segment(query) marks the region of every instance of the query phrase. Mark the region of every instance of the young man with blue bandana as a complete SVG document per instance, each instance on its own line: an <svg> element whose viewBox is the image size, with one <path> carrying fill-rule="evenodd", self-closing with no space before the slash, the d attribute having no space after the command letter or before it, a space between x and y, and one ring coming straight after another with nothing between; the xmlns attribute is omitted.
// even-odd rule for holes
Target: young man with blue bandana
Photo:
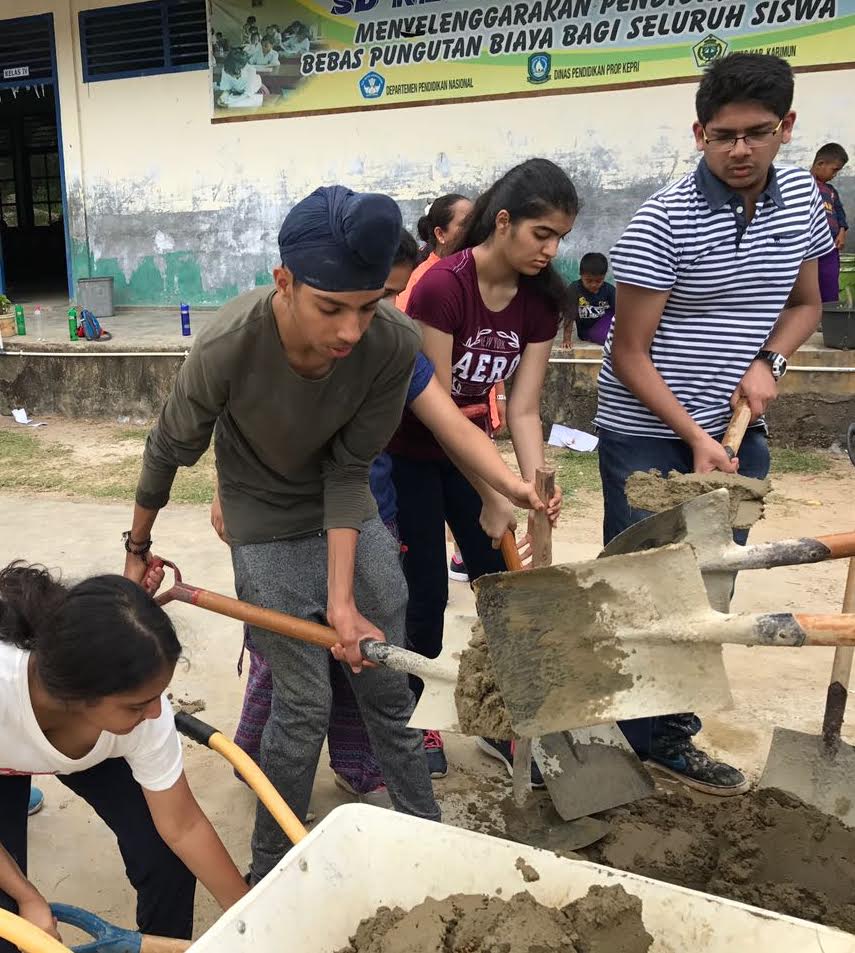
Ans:
<svg viewBox="0 0 855 953"><path fill-rule="evenodd" d="M359 642L368 637L403 645L407 591L398 560L398 546L381 521L369 489L368 471L399 423L420 342L418 330L403 314L380 304L401 231L401 215L391 197L356 193L338 186L319 189L289 212L279 236L282 265L274 270L275 289L259 288L230 301L197 340L147 441L131 530L126 539L126 574L149 587L158 584L161 571L149 566L150 533L159 509L166 504L177 467L193 465L208 447L214 432L219 489L226 532L231 542L237 594L243 600L334 626L341 639L334 655L345 664L395 809L416 816L438 820L420 732L406 728L415 702L405 675L381 668L363 668ZM322 649L252 627L252 642L273 670L273 705L262 739L261 767L300 818L305 818L320 752L327 732L332 694L327 653ZM265 808L259 804L253 838L252 882L258 882L281 858L289 844Z"/></svg>

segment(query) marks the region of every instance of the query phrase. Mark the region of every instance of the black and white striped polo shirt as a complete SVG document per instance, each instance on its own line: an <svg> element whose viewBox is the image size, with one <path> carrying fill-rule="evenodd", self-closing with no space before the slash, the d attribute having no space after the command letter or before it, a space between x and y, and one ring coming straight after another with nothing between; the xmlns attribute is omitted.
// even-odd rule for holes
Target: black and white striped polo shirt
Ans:
<svg viewBox="0 0 855 953"><path fill-rule="evenodd" d="M762 349L790 294L803 261L817 258L832 250L833 244L819 193L812 176L802 169L773 167L767 187L758 199L753 220L747 222L740 197L712 174L703 158L696 171L656 193L639 209L611 253L612 268L618 282L671 293L649 350L654 364L676 397L701 427L716 437L725 431L731 415L730 398L758 351ZM597 426L622 433L671 438L676 434L651 412L615 376L611 362L612 334L607 340L599 383Z"/></svg>

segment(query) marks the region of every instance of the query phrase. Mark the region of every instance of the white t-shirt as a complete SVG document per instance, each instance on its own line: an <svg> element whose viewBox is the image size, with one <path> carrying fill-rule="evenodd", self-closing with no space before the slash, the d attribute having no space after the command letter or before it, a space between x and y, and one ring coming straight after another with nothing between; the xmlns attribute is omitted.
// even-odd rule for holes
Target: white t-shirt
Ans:
<svg viewBox="0 0 855 953"><path fill-rule="evenodd" d="M87 770L110 758L125 758L136 781L145 789L153 791L167 790L175 784L183 770L183 755L170 703L164 695L161 699L162 712L157 719L147 719L127 735L121 736L103 732L90 752L81 759L71 759L55 749L45 737L38 724L31 703L28 679L28 661L30 653L7 643L0 642L0 775L72 774Z"/></svg>
<svg viewBox="0 0 855 953"><path fill-rule="evenodd" d="M249 60L249 65L256 66L260 66L275 67L280 65L279 53L271 49L266 55L260 47L253 53Z"/></svg>

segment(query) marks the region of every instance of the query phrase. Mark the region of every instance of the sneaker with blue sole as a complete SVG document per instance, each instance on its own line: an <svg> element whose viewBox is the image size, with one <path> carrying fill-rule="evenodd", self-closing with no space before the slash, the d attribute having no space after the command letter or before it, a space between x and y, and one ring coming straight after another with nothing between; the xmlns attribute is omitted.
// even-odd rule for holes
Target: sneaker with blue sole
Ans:
<svg viewBox="0 0 855 953"><path fill-rule="evenodd" d="M44 807L44 795L40 788L35 787L31 787L28 808L28 815L32 816L38 813Z"/></svg>
<svg viewBox="0 0 855 953"><path fill-rule="evenodd" d="M511 777L513 777L513 765L515 745L513 741L476 737L476 744L479 749L490 757L503 763ZM536 763L532 758L531 767L531 788L539 791L547 786Z"/></svg>
<svg viewBox="0 0 855 953"><path fill-rule="evenodd" d="M671 745L667 750L660 752L651 752L645 764L661 773L705 794L723 797L736 796L746 793L750 788L750 783L742 772L724 762L718 761L696 747L691 741L685 740L678 746Z"/></svg>

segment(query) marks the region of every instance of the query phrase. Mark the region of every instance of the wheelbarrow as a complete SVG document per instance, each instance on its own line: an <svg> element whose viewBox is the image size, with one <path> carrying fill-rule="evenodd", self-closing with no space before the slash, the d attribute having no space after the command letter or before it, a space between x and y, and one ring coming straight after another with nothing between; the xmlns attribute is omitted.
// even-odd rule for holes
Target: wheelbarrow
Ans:
<svg viewBox="0 0 855 953"><path fill-rule="evenodd" d="M249 756L233 742L216 729L189 714L180 713L175 716L176 727L182 734L218 753L237 770L294 844L305 838L308 832L272 784ZM57 921L77 928L93 937L91 941L71 948L74 953L183 953L191 947L193 941L148 935L119 927L82 908L54 902L51 907ZM0 937L14 944L25 953L68 953L69 948L29 922L5 910L0 910Z"/></svg>
<svg viewBox="0 0 855 953"><path fill-rule="evenodd" d="M430 897L441 899L460 892L507 899L524 890L545 905L560 907L584 896L592 885L619 885L641 899L643 924L654 941L649 953L733 953L737 951L773 951L777 953L855 953L855 936L758 908L599 865L560 857L552 852L363 805L348 805L335 809L256 886L193 944L192 953L329 953L346 948L362 919L374 916L380 906L411 908ZM531 880L531 868L540 878Z"/></svg>

